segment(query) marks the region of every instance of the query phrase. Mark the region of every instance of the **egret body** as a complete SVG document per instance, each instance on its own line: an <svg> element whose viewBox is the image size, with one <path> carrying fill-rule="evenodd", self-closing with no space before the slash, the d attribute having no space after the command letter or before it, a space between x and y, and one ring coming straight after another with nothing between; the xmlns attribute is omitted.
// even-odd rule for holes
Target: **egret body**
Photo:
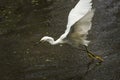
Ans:
<svg viewBox="0 0 120 80"><path fill-rule="evenodd" d="M94 9L92 9L92 3L91 1L93 0L79 0L79 1L75 6L70 12L68 16L68 21L66 29L64 33L65 34L63 34L56 40L54 40L54 38L48 36L44 36L40 41L46 41L50 43L52 45L60 44L65 43L69 44L75 47L79 48L79 45L84 45L86 48L86 50L89 56L95 59L100 59L98 60L103 61L103 59L102 58L91 53L87 48L88 45L90 41L87 40L88 31L91 29L92 23L92 19L94 15Z"/></svg>

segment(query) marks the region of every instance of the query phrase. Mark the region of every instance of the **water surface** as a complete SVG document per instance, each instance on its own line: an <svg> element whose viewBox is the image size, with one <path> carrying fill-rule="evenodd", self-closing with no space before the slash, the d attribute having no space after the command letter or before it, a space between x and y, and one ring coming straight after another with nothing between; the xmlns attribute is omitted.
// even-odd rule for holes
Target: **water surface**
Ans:
<svg viewBox="0 0 120 80"><path fill-rule="evenodd" d="M120 79L119 74L120 76L120 57L119 52L120 42L119 29L120 31L119 25L120 27L120 1L118 0L94 0L94 8L96 9L94 18L93 19L93 23L92 30L89 32L88 39L92 40L88 48L96 54L102 56L105 60L101 65L94 68L96 62L95 62L90 66L91 70L87 72L88 65L91 60L89 58L85 52L81 51L70 46L65 44L62 46L58 45L54 46L52 46L47 43L40 43L39 45L35 45L43 36L48 35L54 37L56 40L62 33L63 35L65 28L66 30L67 17L69 12L78 1L79 0L25 0L27 1L21 0L1 0L0 3L0 80L118 80Z"/></svg>

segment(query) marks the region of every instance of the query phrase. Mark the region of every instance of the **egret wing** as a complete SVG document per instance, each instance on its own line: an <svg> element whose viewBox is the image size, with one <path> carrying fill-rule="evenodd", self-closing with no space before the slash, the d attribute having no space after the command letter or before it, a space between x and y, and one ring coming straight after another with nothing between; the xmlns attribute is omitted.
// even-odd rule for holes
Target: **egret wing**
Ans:
<svg viewBox="0 0 120 80"><path fill-rule="evenodd" d="M90 29L91 29L92 21L93 16L95 11L93 8L92 10L88 12L88 13L75 23L71 29L72 31L73 29L72 33L78 32L82 34L83 32L83 34L87 34Z"/></svg>
<svg viewBox="0 0 120 80"><path fill-rule="evenodd" d="M68 17L68 21L67 28L73 25L74 24L84 16L89 12L87 11L90 11L92 7L92 5L91 0L80 0L76 5L70 12Z"/></svg>
<svg viewBox="0 0 120 80"><path fill-rule="evenodd" d="M62 40L67 37L68 33L69 33L72 26L73 25L84 16L89 12L87 11L90 11L92 7L92 5L91 0L79 0L79 1L76 5L70 12L68 18L67 28L66 29L64 34L62 34L58 40L58 41L61 40Z"/></svg>
<svg viewBox="0 0 120 80"><path fill-rule="evenodd" d="M71 41L72 43L73 41L75 45L82 44L87 46L89 42L90 41L86 40L88 32L91 28L92 22L91 23L92 19L92 18L94 14L94 10L89 11L84 17L83 17L79 20L72 26L68 35L67 34L67 39Z"/></svg>

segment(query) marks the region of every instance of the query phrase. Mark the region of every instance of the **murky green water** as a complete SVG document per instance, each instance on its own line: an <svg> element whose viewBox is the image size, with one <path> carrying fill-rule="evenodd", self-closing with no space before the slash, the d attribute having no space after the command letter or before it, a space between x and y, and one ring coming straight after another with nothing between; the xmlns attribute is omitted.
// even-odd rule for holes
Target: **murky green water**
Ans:
<svg viewBox="0 0 120 80"><path fill-rule="evenodd" d="M120 38L119 33L120 27L119 29L120 23L120 1L118 0L100 0L94 1L94 6L96 9L95 15L93 21L93 26L91 32L90 30L89 38L91 41L91 43L89 47L92 51L99 55L100 55L105 58L105 61L99 66L98 66L91 70L86 74L88 64L90 60L87 55L87 54L70 46L65 44L66 45L60 46L61 45L52 46L47 43L40 43L39 45L35 45L43 36L48 35L53 37L56 39L63 33L66 28L67 18L67 16L72 7L75 5L78 0L0 0L0 80L119 80L120 70L120 61L119 56ZM92 68L95 64L94 62L90 67Z"/></svg>

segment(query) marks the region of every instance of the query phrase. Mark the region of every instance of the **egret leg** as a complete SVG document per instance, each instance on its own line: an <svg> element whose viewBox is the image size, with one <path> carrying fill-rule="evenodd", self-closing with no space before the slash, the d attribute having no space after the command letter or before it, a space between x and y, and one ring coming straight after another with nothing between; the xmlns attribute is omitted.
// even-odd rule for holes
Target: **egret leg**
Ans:
<svg viewBox="0 0 120 80"><path fill-rule="evenodd" d="M99 56L94 54L90 51L88 50L87 46L85 46L87 53L90 58L100 60L98 61L102 62L105 60L103 58Z"/></svg>

